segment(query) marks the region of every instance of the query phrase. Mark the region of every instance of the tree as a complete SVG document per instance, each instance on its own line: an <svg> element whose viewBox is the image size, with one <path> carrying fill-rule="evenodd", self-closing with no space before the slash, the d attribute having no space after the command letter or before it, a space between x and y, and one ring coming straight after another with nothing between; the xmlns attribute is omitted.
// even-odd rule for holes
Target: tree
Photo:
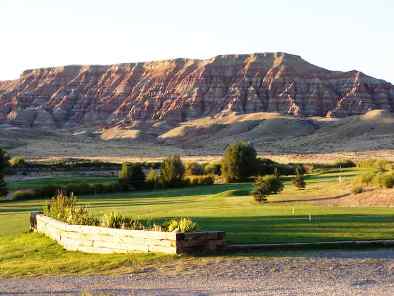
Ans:
<svg viewBox="0 0 394 296"><path fill-rule="evenodd" d="M142 166L138 164L124 163L123 162L121 169L119 173L119 183L120 183L124 190L128 190L132 188L136 189L140 189L144 188L145 184L145 175L142 169Z"/></svg>
<svg viewBox="0 0 394 296"><path fill-rule="evenodd" d="M179 156L175 155L176 156L171 156L164 160L161 166L160 171L160 177L162 181L163 186L166 187L174 187L179 186L182 184L184 175L185 173L185 168Z"/></svg>
<svg viewBox="0 0 394 296"><path fill-rule="evenodd" d="M9 166L9 158L8 154L4 150L0 148L0 197L3 196L7 195L8 191L7 189L7 185L4 179L5 172L6 170Z"/></svg>
<svg viewBox="0 0 394 296"><path fill-rule="evenodd" d="M241 143L232 144L227 147L224 153L222 164L222 174L227 183L244 181L255 173L256 169L257 159L257 154L253 146L244 142L239 142Z"/></svg>
<svg viewBox="0 0 394 296"><path fill-rule="evenodd" d="M267 175L265 176L261 176L257 177L254 186L253 194L254 198L257 202L262 202L268 200L265 198L269 195L276 194L282 191L284 187L284 186L280 179L274 175Z"/></svg>
<svg viewBox="0 0 394 296"><path fill-rule="evenodd" d="M305 189L306 185L303 174L301 174L299 169L297 167L296 171L296 175L293 179L292 181L295 187L297 187L299 189Z"/></svg>

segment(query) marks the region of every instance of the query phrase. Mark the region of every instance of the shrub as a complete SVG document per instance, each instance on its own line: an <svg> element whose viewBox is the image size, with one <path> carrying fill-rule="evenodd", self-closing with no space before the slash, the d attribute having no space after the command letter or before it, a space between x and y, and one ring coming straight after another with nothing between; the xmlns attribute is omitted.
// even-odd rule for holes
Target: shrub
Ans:
<svg viewBox="0 0 394 296"><path fill-rule="evenodd" d="M220 176L221 174L221 164L217 162L212 162L204 164L204 174L209 175L215 175Z"/></svg>
<svg viewBox="0 0 394 296"><path fill-rule="evenodd" d="M262 176L257 177L255 182L254 185L254 189L253 194L254 198L257 202L261 202L266 201L267 196L272 194L276 194L282 191L284 187L283 184L279 178L274 175L267 175L267 176L260 177Z"/></svg>
<svg viewBox="0 0 394 296"><path fill-rule="evenodd" d="M197 230L199 226L195 223L189 218L175 218L177 219L172 219L164 223L163 226L169 232L192 232Z"/></svg>
<svg viewBox="0 0 394 296"><path fill-rule="evenodd" d="M177 187L183 185L183 179L185 171L184 165L183 164L179 156L171 156L166 159L163 162L160 169L160 175L161 181L164 187Z"/></svg>
<svg viewBox="0 0 394 296"><path fill-rule="evenodd" d="M299 189L305 189L306 185L304 178L304 177L297 169L297 173L296 175L293 179L292 182L296 188L297 187Z"/></svg>
<svg viewBox="0 0 394 296"><path fill-rule="evenodd" d="M359 194L363 192L364 190L364 188L360 185L353 185L352 189L352 193L355 194Z"/></svg>
<svg viewBox="0 0 394 296"><path fill-rule="evenodd" d="M215 177L211 175L203 175L201 176L187 176L185 179L186 183L191 186L200 185L210 185L214 184L215 180Z"/></svg>
<svg viewBox="0 0 394 296"><path fill-rule="evenodd" d="M256 172L257 154L254 148L249 144L243 142L239 142L241 143L232 144L227 147L224 153L222 164L222 174L227 182L237 182L246 181L248 177L252 176Z"/></svg>
<svg viewBox="0 0 394 296"><path fill-rule="evenodd" d="M72 195L69 196L60 191L49 201L47 206L43 210L44 214L55 219L57 219L70 224L85 225L99 225L99 220L90 214L85 206L77 206L77 198Z"/></svg>
<svg viewBox="0 0 394 296"><path fill-rule="evenodd" d="M142 169L142 166L138 164L123 163L121 169L119 173L119 182L122 186L124 190L137 189L141 189L145 187L145 175Z"/></svg>
<svg viewBox="0 0 394 296"><path fill-rule="evenodd" d="M140 230L144 229L144 226L142 222L138 220L136 220L130 217L124 216L122 214L114 212L110 212L112 213L106 214L102 217L100 225L104 227L114 228L129 229L136 230Z"/></svg>
<svg viewBox="0 0 394 296"><path fill-rule="evenodd" d="M203 175L204 173L204 169L202 165L196 162L191 162L186 164L186 168L185 171L186 175Z"/></svg>

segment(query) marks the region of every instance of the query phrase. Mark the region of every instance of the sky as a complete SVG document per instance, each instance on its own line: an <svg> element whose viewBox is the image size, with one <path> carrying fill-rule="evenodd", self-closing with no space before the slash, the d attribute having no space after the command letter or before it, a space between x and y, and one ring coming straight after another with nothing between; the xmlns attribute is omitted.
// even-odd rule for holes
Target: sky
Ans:
<svg viewBox="0 0 394 296"><path fill-rule="evenodd" d="M394 1L387 0L257 0L146 0L0 0L0 80L15 79L26 69L75 64L107 64L137 62L181 57L196 58L208 58L221 54L233 54L263 52L285 52L299 55L309 62L331 70L351 71L355 69L375 77L394 83Z"/></svg>

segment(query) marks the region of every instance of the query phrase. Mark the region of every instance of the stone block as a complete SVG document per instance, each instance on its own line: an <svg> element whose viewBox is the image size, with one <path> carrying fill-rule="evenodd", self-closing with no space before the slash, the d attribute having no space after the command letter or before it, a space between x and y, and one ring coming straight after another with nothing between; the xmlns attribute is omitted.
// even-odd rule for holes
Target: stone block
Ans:
<svg viewBox="0 0 394 296"><path fill-rule="evenodd" d="M210 251L215 251L223 248L224 244L224 232L216 232L212 231L208 232L184 233L150 231L117 229L92 226L78 225L71 225L36 213L31 215L31 225L39 232L45 234L55 240L67 250L91 253L118 253L141 252L156 252L172 254L187 253Z"/></svg>

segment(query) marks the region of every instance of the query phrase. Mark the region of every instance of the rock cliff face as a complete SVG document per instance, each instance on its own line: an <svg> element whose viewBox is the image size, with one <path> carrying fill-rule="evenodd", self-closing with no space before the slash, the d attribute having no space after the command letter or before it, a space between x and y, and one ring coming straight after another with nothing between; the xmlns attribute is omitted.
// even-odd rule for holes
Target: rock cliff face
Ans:
<svg viewBox="0 0 394 296"><path fill-rule="evenodd" d="M206 116L234 112L242 113L261 112L276 112L298 116L319 116L342 117L350 115L361 114L373 109L382 109L394 112L394 86L387 82L370 77L358 71L345 72L331 71L310 64L298 56L282 53L264 53L245 55L225 55L206 60L179 59L163 61L103 66L68 66L52 68L28 70L22 73L18 80L0 82L0 123L10 123L28 127L62 128L84 126L110 126L137 121L159 121L178 122Z"/></svg>

